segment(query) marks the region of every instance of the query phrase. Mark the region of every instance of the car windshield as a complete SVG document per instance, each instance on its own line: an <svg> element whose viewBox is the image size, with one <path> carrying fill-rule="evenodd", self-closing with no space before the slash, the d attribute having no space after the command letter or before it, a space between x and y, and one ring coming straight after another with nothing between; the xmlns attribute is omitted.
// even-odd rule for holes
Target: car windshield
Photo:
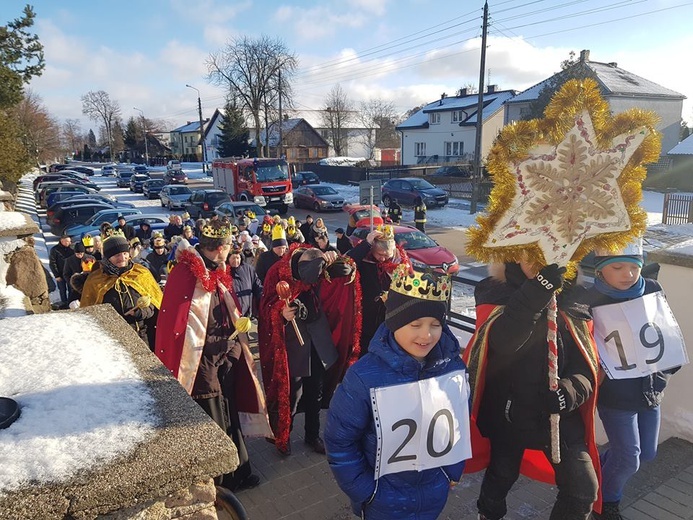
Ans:
<svg viewBox="0 0 693 520"><path fill-rule="evenodd" d="M207 199L208 197L208 202L213 205L217 205L220 201L224 200L228 200L229 196L225 193L209 193Z"/></svg>
<svg viewBox="0 0 693 520"><path fill-rule="evenodd" d="M374 218L381 218L380 210L372 209L369 216L369 209L361 209L363 210L358 210L353 213L354 220L358 222L359 220L369 218L370 215Z"/></svg>
<svg viewBox="0 0 693 520"><path fill-rule="evenodd" d="M258 182L267 182L287 180L289 179L288 165L284 162L270 165L264 165L258 164L255 174Z"/></svg>
<svg viewBox="0 0 693 520"><path fill-rule="evenodd" d="M311 188L316 195L331 195L338 194L338 193L334 188L327 186L321 186L319 187L315 187Z"/></svg>
<svg viewBox="0 0 693 520"><path fill-rule="evenodd" d="M414 189L430 189L435 188L432 184L425 180L421 179L415 179L409 181Z"/></svg>
<svg viewBox="0 0 693 520"><path fill-rule="evenodd" d="M191 194L192 192L189 188L180 186L182 187L175 187L171 188L170 193L172 195L180 195Z"/></svg>
<svg viewBox="0 0 693 520"><path fill-rule="evenodd" d="M423 233L414 230L410 232L398 233L395 234L395 241L406 250L415 250L436 247L437 243L432 239Z"/></svg>

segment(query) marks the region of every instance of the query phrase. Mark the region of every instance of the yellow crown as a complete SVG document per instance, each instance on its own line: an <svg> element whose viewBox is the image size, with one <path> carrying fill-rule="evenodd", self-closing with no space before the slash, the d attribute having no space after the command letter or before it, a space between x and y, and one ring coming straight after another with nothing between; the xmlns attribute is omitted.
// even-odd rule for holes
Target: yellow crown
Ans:
<svg viewBox="0 0 693 520"><path fill-rule="evenodd" d="M93 247L94 245L94 241L93 237L89 234L87 234L82 238L82 242L85 247Z"/></svg>
<svg viewBox="0 0 693 520"><path fill-rule="evenodd" d="M434 301L446 301L450 298L451 290L451 279L449 275L437 274L430 270L423 272L415 270L410 270L408 265L404 264L400 264L395 270L392 275L390 290L411 297Z"/></svg>
<svg viewBox="0 0 693 520"><path fill-rule="evenodd" d="M295 217L293 216L289 216L287 220L287 225L290 226L295 226L296 224Z"/></svg>
<svg viewBox="0 0 693 520"><path fill-rule="evenodd" d="M218 239L221 238L227 238L231 236L231 229L228 225L214 226L210 224L205 224L202 229L202 235L208 238Z"/></svg>
<svg viewBox="0 0 693 520"><path fill-rule="evenodd" d="M248 216L251 220L256 218L256 213L251 210L246 210L246 216Z"/></svg>
<svg viewBox="0 0 693 520"><path fill-rule="evenodd" d="M394 230L392 226L390 225L379 225L375 228L383 235L381 239L382 240L389 240L394 239Z"/></svg>
<svg viewBox="0 0 693 520"><path fill-rule="evenodd" d="M277 240L286 239L286 235L284 230L282 226L278 224L273 227L272 232L272 240Z"/></svg>

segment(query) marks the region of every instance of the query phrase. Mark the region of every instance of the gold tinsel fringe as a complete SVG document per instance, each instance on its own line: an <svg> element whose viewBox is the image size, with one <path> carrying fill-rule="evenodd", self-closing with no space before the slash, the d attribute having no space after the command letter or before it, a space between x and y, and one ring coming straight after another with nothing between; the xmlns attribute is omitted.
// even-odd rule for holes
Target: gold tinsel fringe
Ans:
<svg viewBox="0 0 693 520"><path fill-rule="evenodd" d="M598 84L592 79L567 81L553 97L545 111L543 119L513 122L502 129L489 152L486 165L494 184L490 195L486 213L476 217L477 225L468 230L466 252L484 262L512 262L525 259L541 265L546 265L541 249L535 244L489 248L484 246L492 230L511 203L516 191L516 178L511 169L512 164L523 160L531 149L541 144L558 145L575 123L575 117L587 109L592 121L599 148L606 149L615 137L645 126L650 132L629 161L617 181L631 221L630 231L603 234L583 241L574 254L568 266L568 276L576 274L576 265L586 254L595 249L619 250L644 233L647 221L646 213L638 206L642 196L642 185L646 172L643 165L657 160L660 153L660 136L654 129L659 118L652 112L635 108L611 117L608 103L601 97Z"/></svg>

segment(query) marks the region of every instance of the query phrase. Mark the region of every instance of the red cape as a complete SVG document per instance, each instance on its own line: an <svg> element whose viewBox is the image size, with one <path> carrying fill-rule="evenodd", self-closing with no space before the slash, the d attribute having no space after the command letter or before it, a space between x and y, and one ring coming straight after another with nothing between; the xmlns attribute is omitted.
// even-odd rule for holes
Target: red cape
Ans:
<svg viewBox="0 0 693 520"><path fill-rule="evenodd" d="M470 422L472 449L472 458L466 461L464 473L473 473L483 470L488 466L490 459L490 441L479 432L476 420L484 391L489 331L495 320L503 311L503 307L489 304L483 304L476 307L476 330L463 353L463 358L468 368L472 393L472 408ZM579 409L585 425L585 440L599 482L601 483L601 471L599 455L595 440L595 416L598 388L597 384L598 356L592 333L593 325L592 321L573 320L561 311L575 341L592 372L595 388L589 399ZM543 451L526 449L524 454L520 469L522 474L532 479L555 485L555 474L552 466ZM593 508L597 512L601 512L601 484L598 496Z"/></svg>
<svg viewBox="0 0 693 520"><path fill-rule="evenodd" d="M276 442L279 449L288 446L291 420L289 389L289 371L284 336L284 322L281 312L285 305L284 301L280 300L276 291L277 282L286 281L290 287L292 300L310 286L294 279L291 274L291 257L297 249L308 249L307 244L293 244L289 252L270 268L263 283L264 289L260 303L259 336L259 346L264 388L269 409L276 405L279 413L278 425L274 425ZM358 271L354 268L354 278L341 277L328 280L323 273L320 282L320 300L332 332L332 338L338 352L338 360L326 371L323 392L323 404L328 403L334 390L343 377L348 367L357 360L360 350L359 340L361 331L361 297ZM351 263L351 259L339 257L344 260Z"/></svg>

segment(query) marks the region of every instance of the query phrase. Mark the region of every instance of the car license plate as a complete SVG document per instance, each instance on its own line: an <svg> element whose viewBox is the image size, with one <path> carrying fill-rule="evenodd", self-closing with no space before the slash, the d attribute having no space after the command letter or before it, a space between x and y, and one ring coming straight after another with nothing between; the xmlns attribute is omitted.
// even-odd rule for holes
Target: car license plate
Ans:
<svg viewBox="0 0 693 520"><path fill-rule="evenodd" d="M269 197L270 202L274 202L282 200L281 199L281 197L276 196L274 197Z"/></svg>

